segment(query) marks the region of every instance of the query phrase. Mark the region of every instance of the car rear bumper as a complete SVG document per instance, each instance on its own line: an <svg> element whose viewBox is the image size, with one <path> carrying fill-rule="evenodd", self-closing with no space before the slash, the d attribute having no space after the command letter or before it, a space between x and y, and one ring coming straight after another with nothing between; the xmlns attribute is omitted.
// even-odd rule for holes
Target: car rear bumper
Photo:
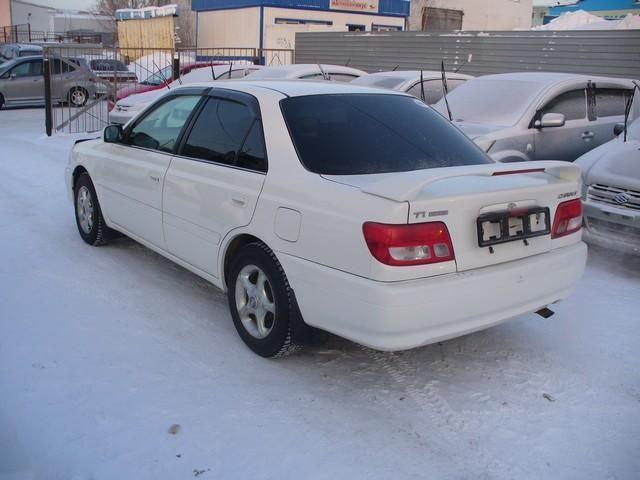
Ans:
<svg viewBox="0 0 640 480"><path fill-rule="evenodd" d="M568 296L584 271L587 255L586 244L579 243L527 258L489 267L417 280L385 283L359 277L284 254L278 255L292 287L306 323L376 349L392 351L413 348L487 328L522 314L533 312Z"/></svg>
<svg viewBox="0 0 640 480"><path fill-rule="evenodd" d="M584 200L583 205L584 226L583 239L589 243L613 249L623 253L640 254L640 212L628 208L618 207L589 200Z"/></svg>

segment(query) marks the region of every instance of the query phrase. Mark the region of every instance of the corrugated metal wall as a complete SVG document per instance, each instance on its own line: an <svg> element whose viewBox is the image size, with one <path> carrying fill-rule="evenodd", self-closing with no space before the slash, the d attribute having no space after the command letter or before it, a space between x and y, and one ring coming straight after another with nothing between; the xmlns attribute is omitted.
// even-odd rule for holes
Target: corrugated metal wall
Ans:
<svg viewBox="0 0 640 480"><path fill-rule="evenodd" d="M612 30L608 31L565 31L561 32L525 31L438 33L413 32L355 33L344 32L296 33L296 63L312 63L345 64L371 72L392 69L397 65L402 69L412 69L439 70L443 59L448 71L455 70L468 59L469 54L473 54L471 62L461 67L460 72L477 76L487 74L520 71L549 71L611 76L640 79L640 30Z"/></svg>

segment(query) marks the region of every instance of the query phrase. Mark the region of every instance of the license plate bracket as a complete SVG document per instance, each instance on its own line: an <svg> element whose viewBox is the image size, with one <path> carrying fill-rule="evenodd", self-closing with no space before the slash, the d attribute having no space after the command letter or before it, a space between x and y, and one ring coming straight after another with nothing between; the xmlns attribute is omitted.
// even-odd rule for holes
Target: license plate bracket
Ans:
<svg viewBox="0 0 640 480"><path fill-rule="evenodd" d="M526 208L516 209L481 214L477 219L477 224L478 246L483 247L546 235L550 233L550 212L548 207L530 207Z"/></svg>

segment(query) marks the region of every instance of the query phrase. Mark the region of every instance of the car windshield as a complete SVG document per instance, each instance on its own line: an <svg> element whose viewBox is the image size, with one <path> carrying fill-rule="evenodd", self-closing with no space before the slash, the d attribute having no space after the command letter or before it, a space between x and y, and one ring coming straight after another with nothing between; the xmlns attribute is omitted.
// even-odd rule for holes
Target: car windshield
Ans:
<svg viewBox="0 0 640 480"><path fill-rule="evenodd" d="M99 60L91 60L90 63L92 70L99 71L128 71L127 67L121 61L115 60L97 59Z"/></svg>
<svg viewBox="0 0 640 480"><path fill-rule="evenodd" d="M450 93L447 97L451 112L454 120L459 121L490 124L504 126L514 126L522 116L526 109L537 96L539 91L537 83L517 80L477 79L468 81ZM443 98L433 107L445 116L447 112L445 103Z"/></svg>
<svg viewBox="0 0 640 480"><path fill-rule="evenodd" d="M431 108L415 98L402 95L368 94L332 94L292 97L281 101L282 111L301 162L309 170L315 173L342 175L388 173L464 165L492 163L490 159L462 133Z"/></svg>
<svg viewBox="0 0 640 480"><path fill-rule="evenodd" d="M407 80L401 77L393 77L378 75L365 75L353 80L352 84L376 87L380 88L393 89L401 84Z"/></svg>
<svg viewBox="0 0 640 480"><path fill-rule="evenodd" d="M636 140L640 140L640 90L635 89L632 103L629 115L627 130L627 134L629 139Z"/></svg>
<svg viewBox="0 0 640 480"><path fill-rule="evenodd" d="M164 83L168 80L171 80L172 76L172 66L170 65L151 75L141 82L139 83L146 85L152 85L156 86Z"/></svg>
<svg viewBox="0 0 640 480"><path fill-rule="evenodd" d="M291 70L279 69L274 69L266 68L255 72L250 75L250 79L252 80L285 78L291 74ZM311 72L312 74L317 72Z"/></svg>

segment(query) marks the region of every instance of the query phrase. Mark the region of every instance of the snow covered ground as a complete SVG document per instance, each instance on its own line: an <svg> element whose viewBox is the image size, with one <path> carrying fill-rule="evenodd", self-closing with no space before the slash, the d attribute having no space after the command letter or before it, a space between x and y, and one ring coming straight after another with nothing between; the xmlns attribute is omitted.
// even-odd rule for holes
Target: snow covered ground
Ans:
<svg viewBox="0 0 640 480"><path fill-rule="evenodd" d="M361 479L640 479L640 260L592 249L586 274L571 298L553 308L557 313L547 321L530 314L498 327L433 346L395 354L378 353L334 337L297 355L271 362L257 357L242 344L233 327L224 295L202 280L126 238L101 249L84 245L76 231L72 207L64 191L63 170L73 137L43 137L43 110L0 110L0 424L0 479L183 479L196 477L216 479Z"/></svg>

